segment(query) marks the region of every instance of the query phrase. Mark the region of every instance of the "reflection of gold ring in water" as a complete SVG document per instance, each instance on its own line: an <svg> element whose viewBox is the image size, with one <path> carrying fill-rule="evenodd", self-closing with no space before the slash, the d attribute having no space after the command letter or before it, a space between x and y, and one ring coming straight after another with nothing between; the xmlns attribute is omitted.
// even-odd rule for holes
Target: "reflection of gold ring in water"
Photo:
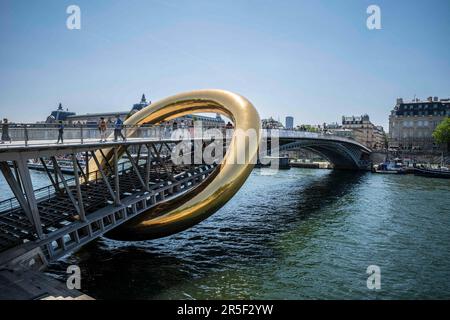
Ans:
<svg viewBox="0 0 450 320"><path fill-rule="evenodd" d="M125 125L157 124L189 114L210 112L219 113L231 119L235 128L232 139L222 162L206 180L198 186L181 196L163 203L139 215L108 233L107 236L115 239L126 240L143 240L166 236L186 229L205 219L220 208L233 197L248 177L256 161L260 136L260 118L254 106L242 96L224 90L200 90L180 94L158 101L136 113L125 121ZM256 130L257 144L249 143L248 139L238 136L245 134L249 130ZM237 153L246 151L245 164L236 164ZM245 145L236 143L237 139L245 139ZM237 147L242 147L247 150L237 150Z"/></svg>

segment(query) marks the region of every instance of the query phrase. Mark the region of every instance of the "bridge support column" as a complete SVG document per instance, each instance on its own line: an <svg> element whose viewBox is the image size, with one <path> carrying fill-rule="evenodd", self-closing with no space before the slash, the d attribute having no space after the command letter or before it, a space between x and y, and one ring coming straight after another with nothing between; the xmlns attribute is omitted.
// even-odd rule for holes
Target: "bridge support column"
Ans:
<svg viewBox="0 0 450 320"><path fill-rule="evenodd" d="M138 147L136 161L136 163L139 167L140 156L141 158L142 145L139 145Z"/></svg>
<svg viewBox="0 0 450 320"><path fill-rule="evenodd" d="M57 173L63 184L67 194L69 198L73 204L77 212L80 217L82 216L80 205L80 203L77 203L77 202L70 189L65 178L64 177L57 161L55 157L51 157L52 162L55 173ZM76 178L78 175L77 170L75 166L74 167L74 173L76 173ZM79 184L79 180L77 177L76 180ZM82 201L81 203L82 206ZM84 212L83 215L84 217Z"/></svg>
<svg viewBox="0 0 450 320"><path fill-rule="evenodd" d="M111 165L110 164L108 159L104 153L102 149L98 149L98 150L102 156L105 164L108 168L110 173L112 174L114 171Z"/></svg>
<svg viewBox="0 0 450 320"><path fill-rule="evenodd" d="M21 179L24 190L29 208L32 217L32 221L37 234L40 239L44 239L45 237L43 232L40 218L38 209L31 178L27 165L26 160L20 158L17 162L19 174Z"/></svg>
<svg viewBox="0 0 450 320"><path fill-rule="evenodd" d="M119 179L118 160L118 152L117 148L114 148L114 171L115 191L115 201L114 201L116 206L120 206L121 203L120 198L120 188Z"/></svg>
<svg viewBox="0 0 450 320"><path fill-rule="evenodd" d="M22 190L23 190L22 184L20 178L19 172L18 170L17 163L14 161L13 160L14 171L17 181L18 185L21 191Z"/></svg>
<svg viewBox="0 0 450 320"><path fill-rule="evenodd" d="M75 156L75 161L79 171L83 177L84 181L88 181L88 177L85 173L80 163L76 157Z"/></svg>
<svg viewBox="0 0 450 320"><path fill-rule="evenodd" d="M163 144L162 143L158 151L156 147L153 143L152 146L152 147L155 153L157 159L159 163L164 169L167 174L172 181L172 177L169 176L169 172L167 167L165 163L162 159L160 153L161 155L162 147L165 145ZM166 144L165 146L170 150L168 146Z"/></svg>
<svg viewBox="0 0 450 320"><path fill-rule="evenodd" d="M86 182L88 182L90 177L89 164L89 153L87 150L85 153L85 174L87 178Z"/></svg>
<svg viewBox="0 0 450 320"><path fill-rule="evenodd" d="M146 145L147 151L147 157L145 169L145 180L146 190L149 191L150 177L151 161L151 157L150 146L148 145Z"/></svg>
<svg viewBox="0 0 450 320"><path fill-rule="evenodd" d="M106 185L109 192L112 197L113 200L117 199L116 198L116 196L109 182L105 173L104 172L103 168L95 154L95 151L91 151L92 157L94 160L105 184Z"/></svg>
<svg viewBox="0 0 450 320"><path fill-rule="evenodd" d="M80 220L82 221L86 221L86 219L83 201L79 177L78 170L79 165L76 156L76 154L72 154L72 158L74 173L75 182L76 184L77 196L79 211Z"/></svg>
<svg viewBox="0 0 450 320"><path fill-rule="evenodd" d="M61 194L61 190L59 187L59 181L57 184L57 182L53 177L46 164L43 158L40 158L40 161L44 168L54 188L57 193Z"/></svg>
<svg viewBox="0 0 450 320"><path fill-rule="evenodd" d="M147 186L145 184L144 180L143 180L138 168L138 167L132 157L128 150L126 148L125 152L130 161L135 172L140 182L144 189L147 189Z"/></svg>
<svg viewBox="0 0 450 320"><path fill-rule="evenodd" d="M1 170L14 195L18 201L21 207L24 211L30 223L34 225L34 221L30 209L24 196L22 187L19 182L20 176L18 170L18 168L16 172L16 178L13 174L7 162L1 162L0 164ZM17 168L17 166L14 161L14 166Z"/></svg>

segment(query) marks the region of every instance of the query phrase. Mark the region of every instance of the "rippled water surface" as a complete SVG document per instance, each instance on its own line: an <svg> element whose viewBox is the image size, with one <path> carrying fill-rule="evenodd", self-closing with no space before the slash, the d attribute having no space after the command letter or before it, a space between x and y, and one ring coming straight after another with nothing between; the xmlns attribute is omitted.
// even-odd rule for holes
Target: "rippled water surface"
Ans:
<svg viewBox="0 0 450 320"><path fill-rule="evenodd" d="M61 279L66 278L65 269L70 264L79 264L82 270L82 290L98 299L232 299L236 298L281 299L329 299L450 298L450 181L411 176L377 175L369 173L337 172L322 170L293 169L270 175L269 169L255 169L244 186L228 204L207 220L187 231L170 237L146 242L124 243L102 238L52 266L49 273ZM367 277L366 270L369 265L378 265L381 269L381 290L376 292L368 290L366 284Z"/></svg>

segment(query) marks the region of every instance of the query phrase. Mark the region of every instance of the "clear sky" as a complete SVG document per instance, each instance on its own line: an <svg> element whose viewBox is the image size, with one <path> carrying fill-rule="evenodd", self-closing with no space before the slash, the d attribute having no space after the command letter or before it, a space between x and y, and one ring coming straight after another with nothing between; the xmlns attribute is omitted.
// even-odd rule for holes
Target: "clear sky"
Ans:
<svg viewBox="0 0 450 320"><path fill-rule="evenodd" d="M72 111L79 113L127 110L145 93L153 100L192 89L217 88L230 90L246 96L259 110L261 117L273 116L284 121L286 115L294 116L295 124L306 123L316 124L341 120L341 116L368 113L374 123L387 127L389 113L399 96L410 100L415 96L424 99L429 96L450 97L450 1L370 0L301 1L265 0L160 0L126 1L98 0L8 1L0 0L0 116L16 122L44 120L60 101ZM381 7L382 30L368 30L366 26L366 9L371 3ZM81 30L67 30L66 25L66 7L76 3L81 9Z"/></svg>

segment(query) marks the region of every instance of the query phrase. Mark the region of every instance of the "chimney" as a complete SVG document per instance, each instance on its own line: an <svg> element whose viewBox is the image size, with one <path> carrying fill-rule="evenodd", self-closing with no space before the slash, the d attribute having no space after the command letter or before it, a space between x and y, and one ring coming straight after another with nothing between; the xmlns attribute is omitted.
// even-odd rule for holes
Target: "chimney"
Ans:
<svg viewBox="0 0 450 320"><path fill-rule="evenodd" d="M403 99L401 98L397 98L397 102L396 103L397 105L402 104L403 104Z"/></svg>
<svg viewBox="0 0 450 320"><path fill-rule="evenodd" d="M438 102L439 100L437 96L434 97L434 102Z"/></svg>

